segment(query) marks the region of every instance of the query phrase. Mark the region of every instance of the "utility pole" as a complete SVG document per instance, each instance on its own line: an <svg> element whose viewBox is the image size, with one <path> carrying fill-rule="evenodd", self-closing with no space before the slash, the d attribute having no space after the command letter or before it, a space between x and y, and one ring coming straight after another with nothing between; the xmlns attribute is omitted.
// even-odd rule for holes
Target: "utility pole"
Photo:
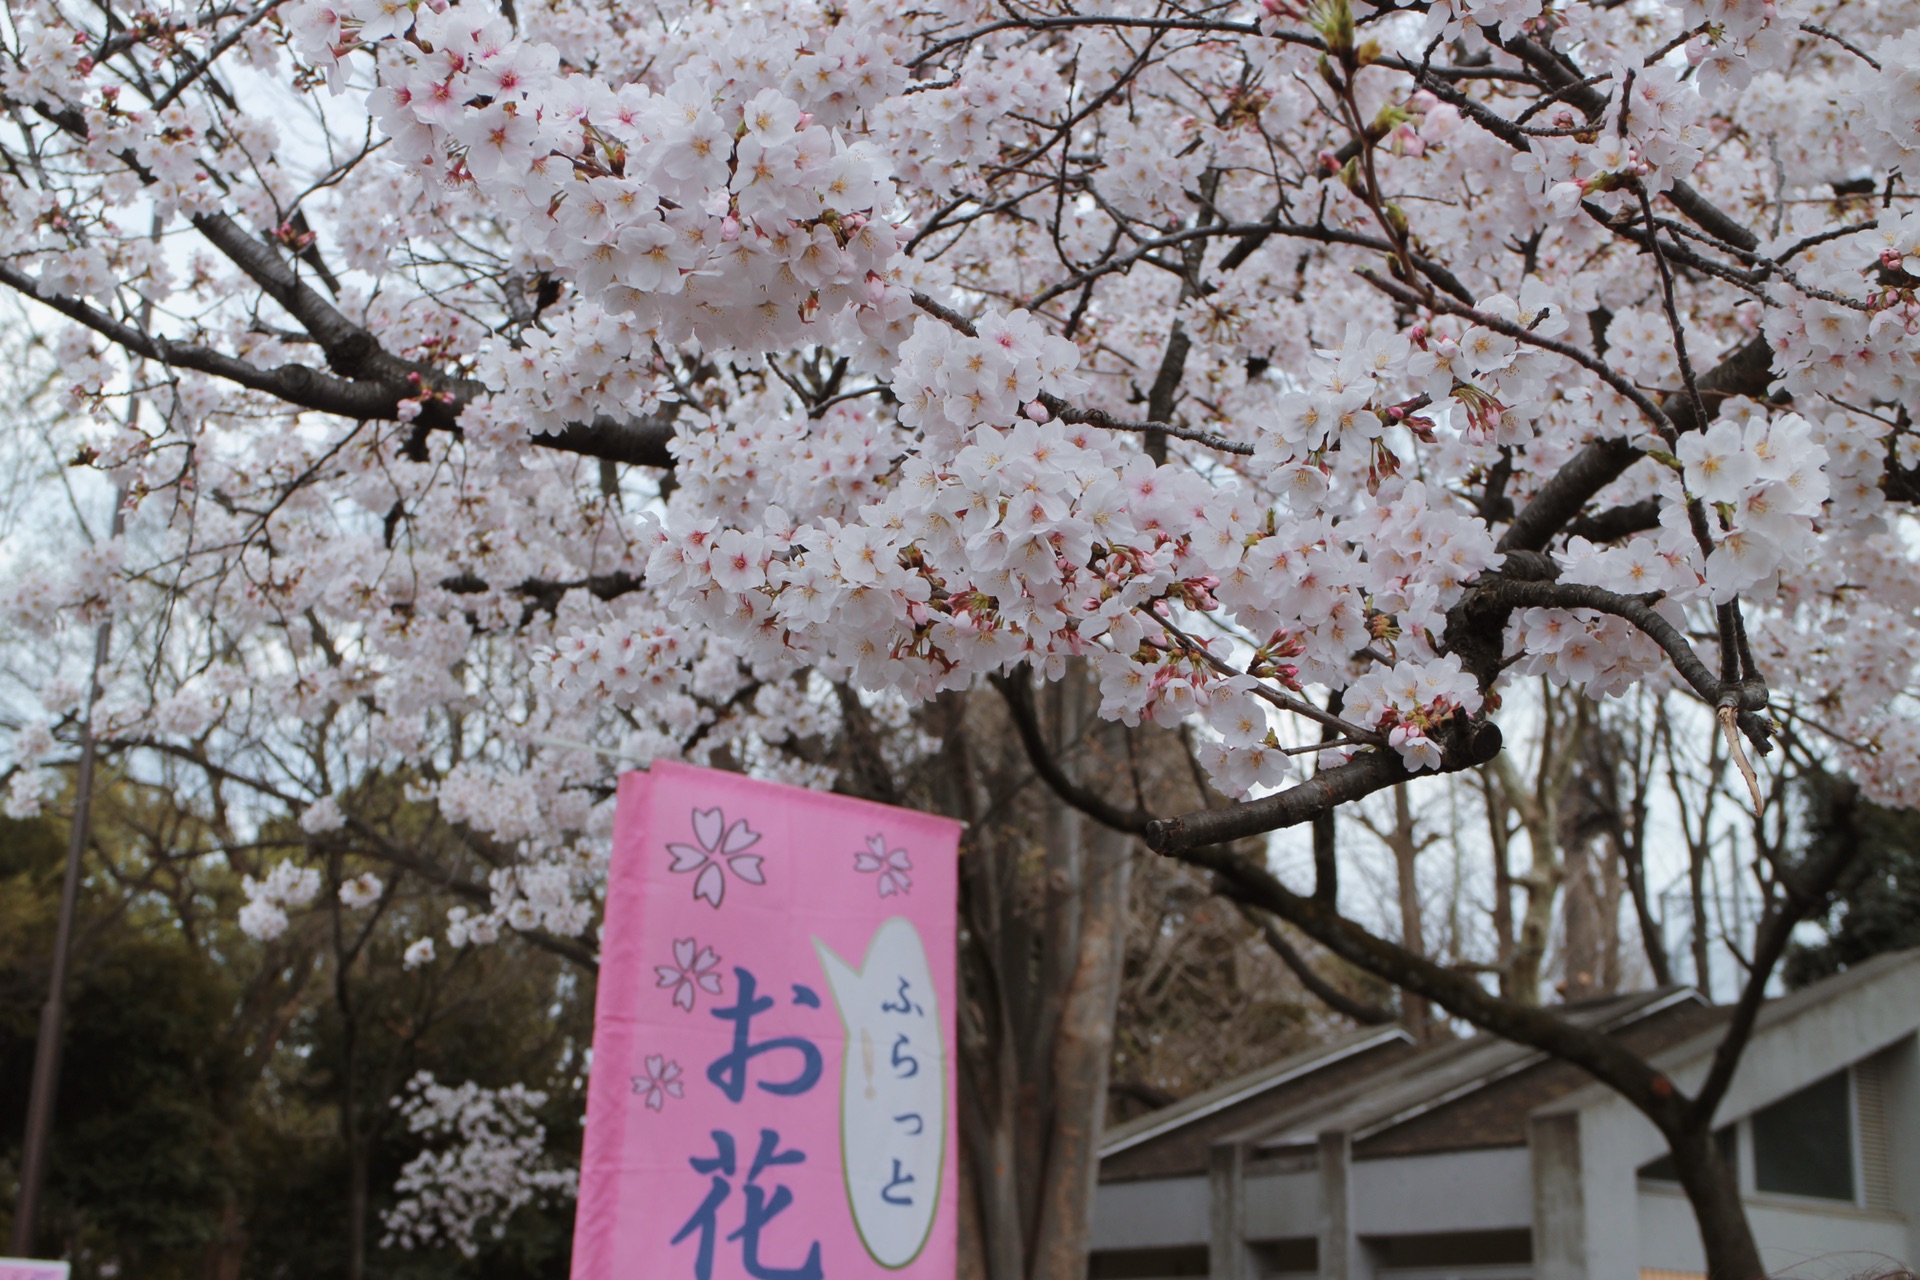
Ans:
<svg viewBox="0 0 1920 1280"><path fill-rule="evenodd" d="M28 1111L19 1189L8 1252L21 1259L32 1256L41 1194L44 1183L63 1046L67 980L83 859L90 832L90 814L97 750L91 722L101 691L101 675L110 651L112 623L110 612L96 630L92 673L80 725L80 755L73 814L58 917L48 998L41 1012ZM112 531L117 538L124 528L124 495L116 492Z"/></svg>

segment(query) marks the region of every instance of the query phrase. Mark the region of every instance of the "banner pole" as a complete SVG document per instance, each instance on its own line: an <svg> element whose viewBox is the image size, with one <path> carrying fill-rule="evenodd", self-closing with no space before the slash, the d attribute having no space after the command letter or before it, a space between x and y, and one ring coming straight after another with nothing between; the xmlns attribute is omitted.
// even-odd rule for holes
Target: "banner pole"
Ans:
<svg viewBox="0 0 1920 1280"><path fill-rule="evenodd" d="M90 814L98 748L91 720L102 692L101 681L111 644L112 616L110 610L96 630L92 671L80 727L80 759L47 999L41 1011L24 1140L20 1182L10 1236L9 1252L22 1259L32 1256L45 1177L63 1046L68 974L83 860L90 833ZM110 535L118 539L124 529L124 492L116 492Z"/></svg>

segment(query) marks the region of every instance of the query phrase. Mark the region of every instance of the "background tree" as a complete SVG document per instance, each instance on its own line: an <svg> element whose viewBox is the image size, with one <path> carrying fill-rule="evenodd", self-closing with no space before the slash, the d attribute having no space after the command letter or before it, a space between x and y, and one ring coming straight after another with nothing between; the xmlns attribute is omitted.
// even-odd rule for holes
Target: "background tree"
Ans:
<svg viewBox="0 0 1920 1280"><path fill-rule="evenodd" d="M1817 941L1798 941L1790 948L1782 971L1788 983L1798 986L1816 981L1884 952L1920 946L1920 831L1920 817L1908 810L1891 810L1862 799L1847 779L1816 774L1804 780L1811 842L1818 846L1845 845L1856 849L1852 864L1827 911L1817 920L1824 935Z"/></svg>

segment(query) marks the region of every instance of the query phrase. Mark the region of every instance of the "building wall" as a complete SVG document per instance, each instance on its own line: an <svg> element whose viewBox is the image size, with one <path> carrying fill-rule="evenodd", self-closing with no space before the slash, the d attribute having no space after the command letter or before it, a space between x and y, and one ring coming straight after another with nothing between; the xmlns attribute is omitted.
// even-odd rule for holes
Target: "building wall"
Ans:
<svg viewBox="0 0 1920 1280"><path fill-rule="evenodd" d="M1909 1236L1904 1261L1920 1268L1920 1038L1910 1034L1884 1052L1880 1062L1884 1109L1888 1128L1887 1152L1889 1157L1892 1208L1907 1221Z"/></svg>
<svg viewBox="0 0 1920 1280"><path fill-rule="evenodd" d="M1760 1031L1748 1047L1720 1113L1725 1118L1745 1116L1871 1054L1911 1040L1920 1010L1920 964L1902 963L1826 1000L1810 1003ZM1672 1266L1645 1260L1639 1246L1641 1199L1637 1168L1665 1152L1665 1145L1651 1122L1617 1096L1596 1086L1541 1114L1578 1110L1585 1280L1634 1280L1641 1268L1698 1271L1698 1264ZM1892 1152L1920 1146L1920 1097L1915 1094L1918 1072L1892 1070L1885 1076ZM1775 1219L1765 1203L1756 1201L1755 1228L1765 1246L1776 1239L1781 1250L1793 1250L1794 1230L1826 1231L1811 1220L1825 1214L1781 1209L1787 1216ZM1862 1215L1863 1230L1886 1255L1880 1267L1917 1260L1913 1242L1899 1224L1874 1226ZM1708 1066L1707 1057L1670 1068L1681 1089L1696 1089ZM1920 1184L1920 1162L1909 1160L1910 1171L1894 1173L1897 1186ZM1762 1235L1761 1221L1775 1221L1780 1236ZM1699 1257L1696 1233L1687 1257Z"/></svg>
<svg viewBox="0 0 1920 1280"><path fill-rule="evenodd" d="M1353 1172L1357 1231L1361 1236L1405 1235L1529 1228L1533 1215L1530 1159L1526 1147L1513 1147L1374 1160L1357 1160Z"/></svg>
<svg viewBox="0 0 1920 1280"><path fill-rule="evenodd" d="M1245 1180L1244 1230L1246 1240L1271 1240L1315 1235L1322 1211L1321 1183L1317 1167L1308 1161L1300 1161L1298 1167L1267 1171L1249 1170Z"/></svg>
<svg viewBox="0 0 1920 1280"><path fill-rule="evenodd" d="M1095 1198L1091 1238L1096 1250L1127 1250L1171 1246L1208 1244L1210 1236L1208 1178L1206 1176L1150 1179L1100 1185Z"/></svg>
<svg viewBox="0 0 1920 1280"><path fill-rule="evenodd" d="M1319 1271L1359 1279L1408 1266L1366 1256L1390 1243L1428 1235L1532 1231L1534 1248L1529 1280L1647 1280L1651 1273L1698 1278L1705 1261L1689 1206L1679 1190L1638 1178L1637 1169L1666 1150L1653 1125L1616 1095L1594 1086L1532 1113L1528 1140L1536 1145L1360 1159L1343 1166L1338 1197L1329 1193L1311 1152L1253 1160L1247 1148L1218 1148L1232 1166L1213 1170L1215 1183L1239 1181L1240 1194L1216 1224L1208 1175L1163 1176L1102 1184L1096 1198L1092 1236L1097 1249L1120 1252L1209 1246L1216 1233L1243 1246L1209 1260L1214 1280L1254 1280L1268 1272L1296 1272L1301 1266L1268 1259L1260 1250L1317 1240L1326 1254L1329 1203L1351 1206L1337 1216L1352 1253L1324 1258ZM1740 1118L1872 1054L1876 1109L1885 1116L1885 1144L1859 1156L1859 1206L1752 1193L1751 1142L1741 1140L1750 1216L1770 1271L1799 1280L1840 1280L1920 1262L1920 1047L1913 1028L1920 1019L1920 964L1904 963L1797 1007L1761 1031L1749 1048L1720 1114ZM1696 1088L1707 1064L1701 1059L1665 1067L1682 1089ZM1542 1254L1542 1224L1558 1229ZM1537 1199L1543 1187L1559 1199Z"/></svg>
<svg viewBox="0 0 1920 1280"><path fill-rule="evenodd" d="M1780 1198L1748 1197L1747 1212L1770 1275L1790 1275L1797 1280L1836 1280L1884 1272L1908 1261L1908 1228L1902 1217L1836 1205L1831 1208L1789 1203ZM1638 1197L1639 1268L1693 1274L1705 1273L1705 1260L1692 1212L1680 1190L1642 1184Z"/></svg>

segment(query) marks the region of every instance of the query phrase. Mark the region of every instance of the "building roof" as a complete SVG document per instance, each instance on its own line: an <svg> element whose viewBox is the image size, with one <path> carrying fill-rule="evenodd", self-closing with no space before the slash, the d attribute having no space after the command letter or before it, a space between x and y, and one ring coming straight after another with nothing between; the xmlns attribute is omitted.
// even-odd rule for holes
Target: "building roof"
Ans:
<svg viewBox="0 0 1920 1280"><path fill-rule="evenodd" d="M1203 1174L1213 1145L1243 1143L1253 1155L1276 1156L1313 1146L1322 1132L1350 1133L1357 1159L1525 1144L1528 1117L1540 1110L1580 1106L1604 1089L1580 1069L1538 1051L1486 1034L1419 1048L1403 1028L1392 1026L1361 1030L1289 1057L1108 1131L1101 1147L1102 1181ZM1690 987L1673 986L1561 1007L1575 1023L1604 1030L1664 1070L1713 1052L1731 1009L1712 1005ZM1831 978L1767 1002L1759 1015L1756 1034L1838 1000L1873 999L1886 982L1911 983L1910 967L1920 968L1920 949L1880 955Z"/></svg>
<svg viewBox="0 0 1920 1280"><path fill-rule="evenodd" d="M1397 1026L1364 1028L1273 1063L1106 1131L1100 1149L1102 1181L1204 1173L1210 1147L1224 1135L1241 1129L1280 1106L1297 1105L1341 1088L1356 1070L1367 1075L1416 1052L1415 1040L1405 1029Z"/></svg>
<svg viewBox="0 0 1920 1280"><path fill-rule="evenodd" d="M1419 1049L1399 1026L1367 1029L1288 1058L1110 1130L1101 1147L1102 1181L1203 1174L1211 1147L1219 1142L1244 1142L1263 1155L1311 1145L1322 1131L1345 1130L1353 1135L1357 1157L1523 1144L1528 1113L1592 1082L1580 1069L1487 1034ZM1658 1053L1726 1016L1688 987L1668 987L1564 1007L1574 1021L1610 1030L1643 1054Z"/></svg>
<svg viewBox="0 0 1920 1280"><path fill-rule="evenodd" d="M1916 972L1920 972L1920 947L1881 953L1831 976L1766 1002L1757 1014L1752 1041L1776 1028L1783 1028L1802 1015L1841 1001L1903 999L1911 1001ZM1646 1056L1660 1070L1671 1072L1711 1055L1717 1049L1721 1035L1710 1023L1664 1048L1646 1051ZM1582 1075L1580 1088L1552 1101L1548 1109L1556 1111L1587 1105L1594 1096L1607 1092L1606 1086ZM1862 1055L1882 1046L1875 1044L1860 1044L1856 1051ZM1724 1017L1731 1009L1722 1007L1716 1011ZM1903 988L1909 993L1903 997L1896 993Z"/></svg>
<svg viewBox="0 0 1920 1280"><path fill-rule="evenodd" d="M1536 1108L1592 1082L1582 1070L1540 1052L1485 1033L1439 1046L1351 1083L1338 1095L1270 1117L1265 1125L1238 1136L1263 1153L1312 1145L1322 1131L1339 1130L1351 1134L1357 1157L1525 1144L1527 1115ZM1564 1007L1571 1022L1611 1033L1641 1055L1659 1052L1727 1016L1689 987L1672 987Z"/></svg>

